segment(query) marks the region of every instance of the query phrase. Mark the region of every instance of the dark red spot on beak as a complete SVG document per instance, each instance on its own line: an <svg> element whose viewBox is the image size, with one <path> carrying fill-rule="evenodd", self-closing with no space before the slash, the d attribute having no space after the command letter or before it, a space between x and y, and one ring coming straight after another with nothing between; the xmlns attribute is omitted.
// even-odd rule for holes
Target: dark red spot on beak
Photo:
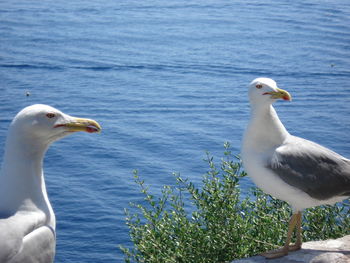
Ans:
<svg viewBox="0 0 350 263"><path fill-rule="evenodd" d="M94 126L87 126L86 128L86 132L91 133L98 132L99 131L98 128L97 128Z"/></svg>

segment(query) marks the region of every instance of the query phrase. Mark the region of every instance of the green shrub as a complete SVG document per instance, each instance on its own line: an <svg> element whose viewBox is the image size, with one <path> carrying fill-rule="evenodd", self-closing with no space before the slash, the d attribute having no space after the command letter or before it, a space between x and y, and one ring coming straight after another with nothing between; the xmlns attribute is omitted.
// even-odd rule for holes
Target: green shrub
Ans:
<svg viewBox="0 0 350 263"><path fill-rule="evenodd" d="M229 262L235 259L254 255L267 250L276 248L283 245L287 234L287 227L291 213L291 209L285 202L275 199L256 188L252 188L245 199L241 197L240 184L241 179L246 176L238 157L232 155L228 143L225 143L225 152L219 168L215 164L212 157L208 154L206 159L209 165L209 170L203 178L203 185L199 188L178 174L174 175L176 181L175 186L164 186L161 196L157 198L150 194L147 187L135 171L135 181L141 188L146 204L131 204L132 208L137 208L138 213L132 213L126 208L126 222L130 230L130 237L134 245L133 249L120 246L125 255L125 262L170 263L202 263ZM350 203L346 201L341 204L332 207L328 206L312 208L304 211L303 230L303 237L304 241L339 237L350 233Z"/></svg>

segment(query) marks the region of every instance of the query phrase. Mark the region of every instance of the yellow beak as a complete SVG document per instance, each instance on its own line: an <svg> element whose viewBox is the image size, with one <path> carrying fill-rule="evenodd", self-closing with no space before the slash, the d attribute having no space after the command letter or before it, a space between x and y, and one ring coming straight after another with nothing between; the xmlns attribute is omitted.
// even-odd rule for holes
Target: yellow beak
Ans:
<svg viewBox="0 0 350 263"><path fill-rule="evenodd" d="M277 91L267 92L263 94L266 95L271 95L271 98L274 99L281 99L291 101L292 99L291 95L285 90L277 88Z"/></svg>
<svg viewBox="0 0 350 263"><path fill-rule="evenodd" d="M55 128L60 127L64 127L68 129L68 131L73 132L77 132L82 131L90 133L97 133L101 132L102 129L100 125L95 121L90 119L78 118L73 118L73 120L67 123L61 124L56 125Z"/></svg>

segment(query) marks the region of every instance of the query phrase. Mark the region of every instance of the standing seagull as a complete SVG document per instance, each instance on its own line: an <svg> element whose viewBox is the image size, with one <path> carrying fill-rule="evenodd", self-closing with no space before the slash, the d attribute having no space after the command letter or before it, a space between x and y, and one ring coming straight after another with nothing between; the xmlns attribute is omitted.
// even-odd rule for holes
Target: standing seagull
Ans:
<svg viewBox="0 0 350 263"><path fill-rule="evenodd" d="M101 131L100 125L93 120L76 118L65 114L49 106L37 104L25 108L17 114L10 125L6 141L4 157L0 175L0 263L44 263L53 262L55 253L55 216L47 195L42 166L44 156L50 144L74 132L83 131L92 133Z"/></svg>
<svg viewBox="0 0 350 263"><path fill-rule="evenodd" d="M256 185L261 188L264 192L289 203L293 209L293 214L290 220L287 237L285 244L281 249L261 254L267 258L277 258L285 255L292 251L300 249L302 244L301 235L301 211L306 208L327 204L333 204L350 197L350 160L322 146L315 143L289 134L279 119L277 114L272 105L277 99L291 100L290 94L286 91L278 88L274 80L267 78L257 78L250 83L249 90L249 97L251 108L251 118L243 138L242 158L245 169ZM290 245L291 237L295 227L297 235L296 244Z"/></svg>

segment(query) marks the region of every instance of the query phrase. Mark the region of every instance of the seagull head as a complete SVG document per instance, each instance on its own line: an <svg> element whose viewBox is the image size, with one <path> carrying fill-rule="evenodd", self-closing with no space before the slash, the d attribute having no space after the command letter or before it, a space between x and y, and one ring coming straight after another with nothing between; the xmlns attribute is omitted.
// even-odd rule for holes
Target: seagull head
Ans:
<svg viewBox="0 0 350 263"><path fill-rule="evenodd" d="M89 119L72 117L48 105L37 104L29 106L20 111L13 120L10 126L9 135L12 133L17 138L21 138L21 139L34 144L39 144L48 146L51 143L75 132L83 131L91 133L97 133L101 131L101 126L96 121Z"/></svg>
<svg viewBox="0 0 350 263"><path fill-rule="evenodd" d="M250 83L249 88L249 97L251 104L271 104L278 99L281 99L291 101L291 95L286 91L277 87L277 85L275 81L269 78L256 78Z"/></svg>

